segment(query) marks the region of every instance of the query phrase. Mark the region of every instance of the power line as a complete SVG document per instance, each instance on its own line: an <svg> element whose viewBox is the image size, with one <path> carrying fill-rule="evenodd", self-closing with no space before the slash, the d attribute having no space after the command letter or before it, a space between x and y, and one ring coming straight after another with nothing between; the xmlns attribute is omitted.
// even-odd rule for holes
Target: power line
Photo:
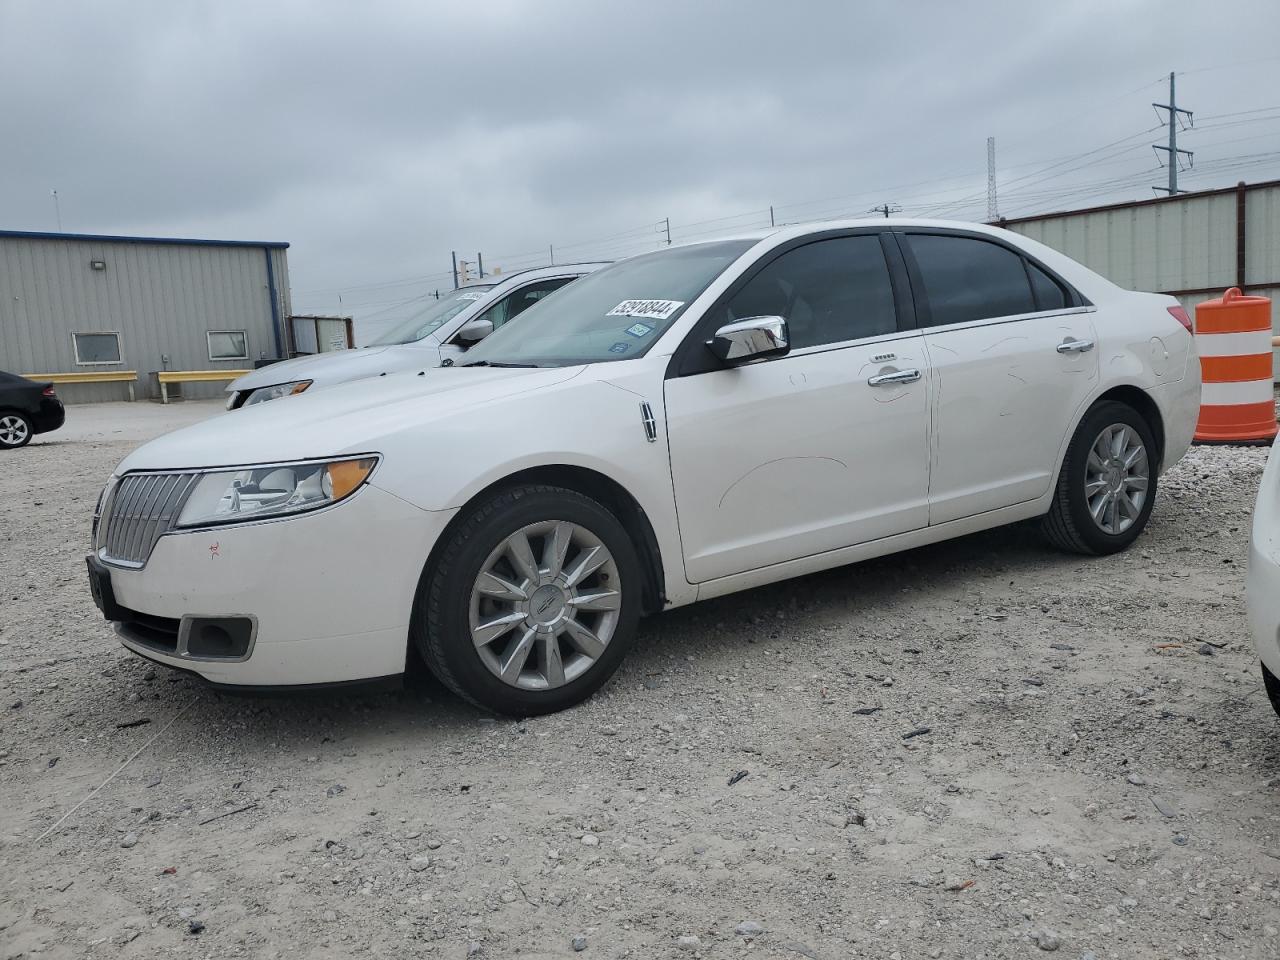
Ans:
<svg viewBox="0 0 1280 960"><path fill-rule="evenodd" d="M995 136L988 136L987 141L987 169L988 173L987 194L987 216L990 223L998 219L997 198Z"/></svg>

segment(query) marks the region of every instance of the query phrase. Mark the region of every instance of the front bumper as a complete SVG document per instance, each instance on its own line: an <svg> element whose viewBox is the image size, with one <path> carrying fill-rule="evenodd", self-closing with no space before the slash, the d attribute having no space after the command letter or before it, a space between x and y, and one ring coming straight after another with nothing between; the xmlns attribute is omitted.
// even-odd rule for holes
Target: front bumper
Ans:
<svg viewBox="0 0 1280 960"><path fill-rule="evenodd" d="M347 500L323 510L290 518L162 535L143 569L109 566L109 591L117 606L115 627L127 649L158 663L192 672L215 684L249 687L274 687L340 683L395 675L405 671L410 616L418 581L429 551L454 513L425 511L369 483ZM243 618L253 623L253 634L247 650L228 658L191 654L184 633L201 618Z"/></svg>
<svg viewBox="0 0 1280 960"><path fill-rule="evenodd" d="M1260 659L1274 675L1280 676L1280 488L1280 465L1273 447L1260 484L1257 502L1255 506L1249 552L1249 565L1247 583L1247 602L1249 627L1255 649Z"/></svg>

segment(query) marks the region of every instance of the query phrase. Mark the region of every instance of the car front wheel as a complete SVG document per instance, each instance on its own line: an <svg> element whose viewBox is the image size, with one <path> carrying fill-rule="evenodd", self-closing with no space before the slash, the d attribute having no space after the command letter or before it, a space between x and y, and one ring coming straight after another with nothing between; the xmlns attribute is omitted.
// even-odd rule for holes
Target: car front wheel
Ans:
<svg viewBox="0 0 1280 960"><path fill-rule="evenodd" d="M434 563L425 572L415 609L412 638L432 672L454 692L485 709L518 716L553 712L584 700L601 687L615 671L635 637L640 607L640 566L626 529L603 505L573 490L532 484L501 491L472 508L453 529Z"/></svg>
<svg viewBox="0 0 1280 960"><path fill-rule="evenodd" d="M9 411L0 413L0 449L14 449L25 445L30 441L33 431L31 422L26 416L20 413Z"/></svg>
<svg viewBox="0 0 1280 960"><path fill-rule="evenodd" d="M1116 401L1104 401L1089 409L1071 440L1059 477L1053 504L1042 525L1049 540L1061 549L1084 554L1110 554L1127 548L1145 528L1154 503L1157 485L1157 455L1152 431L1144 418L1132 407Z"/></svg>

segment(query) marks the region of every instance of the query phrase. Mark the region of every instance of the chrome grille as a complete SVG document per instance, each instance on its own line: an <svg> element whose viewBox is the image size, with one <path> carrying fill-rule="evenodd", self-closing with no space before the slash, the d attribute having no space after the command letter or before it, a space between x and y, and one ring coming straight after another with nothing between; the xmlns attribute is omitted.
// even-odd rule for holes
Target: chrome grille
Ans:
<svg viewBox="0 0 1280 960"><path fill-rule="evenodd" d="M173 527L187 498L199 479L198 473L178 474L130 474L122 478L111 494L99 525L97 544L103 560L137 566L145 565L158 539Z"/></svg>

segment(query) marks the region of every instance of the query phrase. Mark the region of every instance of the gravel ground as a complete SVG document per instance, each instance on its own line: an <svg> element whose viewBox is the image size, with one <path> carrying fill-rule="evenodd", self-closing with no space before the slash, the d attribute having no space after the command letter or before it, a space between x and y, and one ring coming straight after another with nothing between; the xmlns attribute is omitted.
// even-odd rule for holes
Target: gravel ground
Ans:
<svg viewBox="0 0 1280 960"><path fill-rule="evenodd" d="M128 655L94 614L81 560L96 492L115 463L144 438L217 411L208 403L163 409L149 404L72 407L69 428L2 458L0 478L0 957L160 956L403 957L698 957L1036 957L1049 950L1070 958L1275 957L1280 954L1280 744L1246 634L1243 604L1248 520L1266 450L1198 447L1165 477L1149 531L1123 556L1091 560L1050 552L1029 527L1004 529L686 608L649 621L616 680L584 707L528 722L496 721L461 704L428 679L399 694L248 699L219 695ZM137 753L136 758L44 840L35 839Z"/></svg>

